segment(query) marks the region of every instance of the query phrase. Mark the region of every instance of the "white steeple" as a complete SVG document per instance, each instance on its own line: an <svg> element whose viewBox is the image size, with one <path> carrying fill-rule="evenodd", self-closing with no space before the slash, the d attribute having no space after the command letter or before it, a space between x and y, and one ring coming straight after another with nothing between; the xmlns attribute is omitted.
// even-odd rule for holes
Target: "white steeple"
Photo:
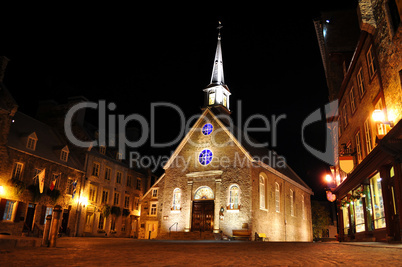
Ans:
<svg viewBox="0 0 402 267"><path fill-rule="evenodd" d="M225 83L224 76L222 55L221 40L221 35L220 31L222 27L220 20L218 28L217 26L218 32L218 39L213 68L210 84L203 90L206 92L204 108L207 107L213 107L219 111L225 113L230 114L229 105L229 97L231 94L228 87Z"/></svg>

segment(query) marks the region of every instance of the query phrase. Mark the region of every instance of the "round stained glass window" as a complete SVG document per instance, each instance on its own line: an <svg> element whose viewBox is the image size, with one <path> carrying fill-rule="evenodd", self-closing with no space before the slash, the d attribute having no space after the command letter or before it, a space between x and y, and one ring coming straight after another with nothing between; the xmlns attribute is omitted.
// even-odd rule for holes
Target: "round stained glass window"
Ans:
<svg viewBox="0 0 402 267"><path fill-rule="evenodd" d="M213 128L212 124L208 123L204 125L202 129L202 133L205 135L210 135L212 133L213 129Z"/></svg>
<svg viewBox="0 0 402 267"><path fill-rule="evenodd" d="M200 164L205 165L207 165L212 161L213 155L212 151L208 149L204 149L199 155L199 160Z"/></svg>

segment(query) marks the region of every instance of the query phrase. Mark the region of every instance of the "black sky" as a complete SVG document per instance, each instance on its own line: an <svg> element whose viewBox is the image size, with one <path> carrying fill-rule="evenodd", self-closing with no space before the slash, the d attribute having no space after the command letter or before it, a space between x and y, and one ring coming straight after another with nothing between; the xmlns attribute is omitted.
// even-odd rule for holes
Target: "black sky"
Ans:
<svg viewBox="0 0 402 267"><path fill-rule="evenodd" d="M116 103L117 108L114 114L129 114L138 113L149 119L150 104L162 101L177 104L188 117L198 113L203 103L203 88L209 84L216 45L218 20L223 23L222 36L223 62L226 82L232 92L231 101L232 111L236 114L236 103L240 100L242 104L242 115L244 119L254 114L261 114L269 118L273 115L286 114L287 118L278 124L278 146L274 148L307 183L319 199L324 196L322 176L327 166L304 149L301 140L301 124L308 115L328 102L327 88L312 19L319 17L320 11L356 7L355 1L269 1L268 5L254 4L225 5L205 2L178 6L168 5L162 6L156 3L130 6L110 4L87 6L26 6L7 10L3 19L2 51L10 60L4 82L20 106L19 110L30 115L35 115L38 101L48 99L65 102L68 97L82 95L93 101L103 100ZM155 114L159 140L170 140L177 135L177 113L166 111ZM323 150L325 143L325 123L313 125L307 129L306 134L309 144ZM169 155L176 146L166 149L146 149L149 154ZM271 135L267 133L254 136L262 142L270 141Z"/></svg>

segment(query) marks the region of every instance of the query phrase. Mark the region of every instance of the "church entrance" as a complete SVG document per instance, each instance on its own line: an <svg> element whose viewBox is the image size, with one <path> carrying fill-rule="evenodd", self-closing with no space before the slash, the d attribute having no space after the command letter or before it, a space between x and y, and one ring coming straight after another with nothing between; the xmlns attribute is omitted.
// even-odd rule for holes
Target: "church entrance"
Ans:
<svg viewBox="0 0 402 267"><path fill-rule="evenodd" d="M214 215L214 200L194 200L193 202L192 215L192 231L199 231L203 232L206 231L211 232L213 231Z"/></svg>

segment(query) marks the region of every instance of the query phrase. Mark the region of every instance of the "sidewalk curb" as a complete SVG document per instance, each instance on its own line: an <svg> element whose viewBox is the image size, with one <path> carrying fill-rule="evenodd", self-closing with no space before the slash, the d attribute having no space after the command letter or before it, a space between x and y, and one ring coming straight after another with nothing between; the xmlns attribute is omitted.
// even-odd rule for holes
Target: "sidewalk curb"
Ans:
<svg viewBox="0 0 402 267"><path fill-rule="evenodd" d="M358 246L367 247L384 248L402 249L402 244L398 243L399 244L396 244L380 243L377 244L369 243L351 242L339 242L339 244L345 245Z"/></svg>

